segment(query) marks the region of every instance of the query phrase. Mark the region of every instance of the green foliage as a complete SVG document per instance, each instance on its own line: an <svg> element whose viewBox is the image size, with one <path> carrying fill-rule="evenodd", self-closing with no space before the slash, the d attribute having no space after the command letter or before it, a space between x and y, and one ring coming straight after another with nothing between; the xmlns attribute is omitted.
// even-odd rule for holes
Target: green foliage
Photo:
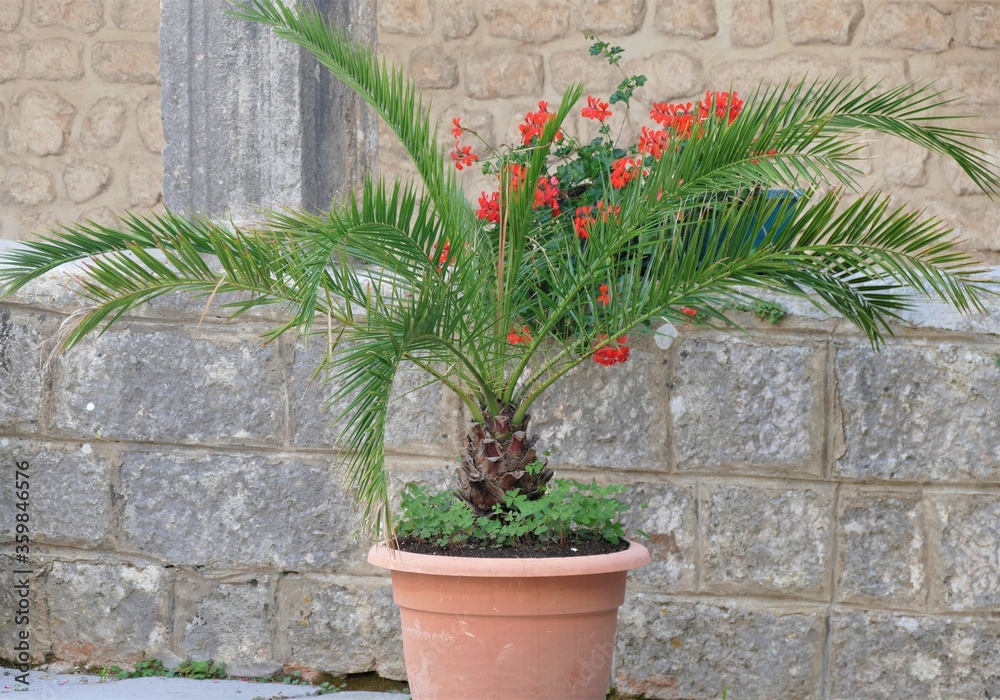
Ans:
<svg viewBox="0 0 1000 700"><path fill-rule="evenodd" d="M224 666L211 660L196 661L190 660L186 660L181 662L177 669L177 675L184 677L196 679L220 679L226 677Z"/></svg>
<svg viewBox="0 0 1000 700"><path fill-rule="evenodd" d="M588 540L606 540L617 545L624 536L619 518L629 508L615 496L624 492L624 487L615 485L603 486L567 480L556 480L548 486L541 496L533 499L515 489L507 492L503 505L498 504L491 514L477 517L467 503L448 491L430 493L422 485L408 484L402 495L402 511L397 527L397 535L401 537L411 536L439 547L464 543L495 548L515 546L529 546L540 543L565 543L572 537Z"/></svg>
<svg viewBox="0 0 1000 700"><path fill-rule="evenodd" d="M759 318L768 321L773 324L777 323L787 315L787 311L781 304L765 300L756 300L749 304L732 303L727 307L735 310L753 314Z"/></svg>

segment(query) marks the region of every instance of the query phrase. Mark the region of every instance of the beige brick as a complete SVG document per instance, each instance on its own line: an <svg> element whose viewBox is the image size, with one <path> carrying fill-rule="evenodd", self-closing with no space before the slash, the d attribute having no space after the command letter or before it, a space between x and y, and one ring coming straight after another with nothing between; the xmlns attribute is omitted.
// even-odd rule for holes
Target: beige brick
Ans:
<svg viewBox="0 0 1000 700"><path fill-rule="evenodd" d="M495 36L534 42L545 42L564 36L570 27L570 6L568 0L486 0L481 4L483 16L487 23L488 32Z"/></svg>
<svg viewBox="0 0 1000 700"><path fill-rule="evenodd" d="M469 108L461 104L453 104L441 111L439 137L441 142L447 144L454 140L451 131L453 127L452 119L456 117L460 119L461 126L478 134L478 139L476 135L467 133L462 136L461 140L464 145L473 145L473 152L480 152L483 148L482 141L494 146L497 144L496 140L494 116L490 111L483 109Z"/></svg>
<svg viewBox="0 0 1000 700"><path fill-rule="evenodd" d="M161 108L159 95L151 95L145 99L137 106L136 123L140 138L144 146L151 151L158 153L162 152L165 142L161 114Z"/></svg>
<svg viewBox="0 0 1000 700"><path fill-rule="evenodd" d="M43 234L57 229L60 222L59 217L48 211L30 211L22 216L20 220L21 234L22 238L26 239L31 237L32 235Z"/></svg>
<svg viewBox="0 0 1000 700"><path fill-rule="evenodd" d="M61 37L29 43L26 49L24 61L24 77L37 80L70 81L77 80L84 75L83 56L83 44Z"/></svg>
<svg viewBox="0 0 1000 700"><path fill-rule="evenodd" d="M109 97L102 97L89 108L84 120L81 137L84 143L106 147L113 146L119 141L127 119L128 106L120 100Z"/></svg>
<svg viewBox="0 0 1000 700"><path fill-rule="evenodd" d="M144 162L132 162L129 167L127 181L130 205L134 207L153 207L159 202L162 196L162 167L156 167Z"/></svg>
<svg viewBox="0 0 1000 700"><path fill-rule="evenodd" d="M582 31L592 30L600 36L624 36L633 34L641 28L646 11L646 0L586 0L579 12L578 28Z"/></svg>
<svg viewBox="0 0 1000 700"><path fill-rule="evenodd" d="M158 30L160 18L160 0L112 0L111 9L111 16L116 26L123 30L143 32L154 32Z"/></svg>
<svg viewBox="0 0 1000 700"><path fill-rule="evenodd" d="M23 63L23 47L19 44L7 44L0 47L0 84L17 78L20 76Z"/></svg>
<svg viewBox="0 0 1000 700"><path fill-rule="evenodd" d="M659 32L671 36L684 36L699 39L704 39L714 36L718 30L715 0L659 0L656 9L654 19L654 26Z"/></svg>
<svg viewBox="0 0 1000 700"><path fill-rule="evenodd" d="M839 45L845 45L850 43L853 32L865 12L861 0L803 0L796 2L791 2L784 6L787 34L790 42L794 44L816 44L823 43Z"/></svg>
<svg viewBox="0 0 1000 700"><path fill-rule="evenodd" d="M378 16L379 30L395 34L401 34L420 35L428 33L433 27L433 19L434 9L432 0L379 0L378 5Z"/></svg>
<svg viewBox="0 0 1000 700"><path fill-rule="evenodd" d="M964 103L979 105L1000 105L1000 76L995 59L985 55L982 62L962 61L938 65L937 72L941 78L941 86L954 89L954 97L960 97Z"/></svg>
<svg viewBox="0 0 1000 700"><path fill-rule="evenodd" d="M30 18L32 23L38 26L60 26L75 32L90 34L98 30L103 24L103 6L101 0L31 0Z"/></svg>
<svg viewBox="0 0 1000 700"><path fill-rule="evenodd" d="M92 55L92 65L95 72L106 81L114 83L136 83L151 84L159 82L159 48L156 42L115 41L113 42L98 42L94 45Z"/></svg>
<svg viewBox="0 0 1000 700"><path fill-rule="evenodd" d="M982 194L982 191L966 173L952 159L943 159L942 170L952 192L959 196L964 196ZM995 177L1000 177L1000 142L992 141L976 144L986 152L985 158L990 162L992 172Z"/></svg>
<svg viewBox="0 0 1000 700"><path fill-rule="evenodd" d="M425 89L444 88L454 87L458 82L458 65L456 60L442 51L438 46L418 47L411 52L408 64L409 70L418 86Z"/></svg>
<svg viewBox="0 0 1000 700"><path fill-rule="evenodd" d="M590 56L586 50L578 49L551 54L549 60L549 83L557 91L561 93L570 83L584 81L588 93L606 98L622 80L622 74L616 67L609 65L603 57Z"/></svg>
<svg viewBox="0 0 1000 700"><path fill-rule="evenodd" d="M67 164L63 174L63 180L68 197L77 204L88 201L105 190L111 182L112 176L112 169L107 165L93 161L81 159L74 159Z"/></svg>
<svg viewBox="0 0 1000 700"><path fill-rule="evenodd" d="M8 144L11 152L18 156L30 154L38 156L57 155L64 151L71 131L76 113L75 107L56 93L32 90L22 94L13 109L7 133Z"/></svg>
<svg viewBox="0 0 1000 700"><path fill-rule="evenodd" d="M926 149L906 141L888 138L879 142L876 152L877 158L881 165L882 177L886 183L892 186L923 186L927 180L927 163L930 155Z"/></svg>
<svg viewBox="0 0 1000 700"><path fill-rule="evenodd" d="M688 54L674 51L662 51L644 58L638 58L625 62L625 72L630 75L635 74L647 75L647 81L643 89L643 99L655 102L680 98L690 99L694 97L703 83L703 75L701 62Z"/></svg>
<svg viewBox="0 0 1000 700"><path fill-rule="evenodd" d="M967 241L967 248L978 250L1000 251L1000 206L994 201L986 200L976 207L970 207L967 211L963 210L959 216L961 236ZM978 202L987 198L977 198Z"/></svg>
<svg viewBox="0 0 1000 700"><path fill-rule="evenodd" d="M19 25L23 10L23 0L4 0L0 5L0 31L7 32L11 32Z"/></svg>
<svg viewBox="0 0 1000 700"><path fill-rule="evenodd" d="M772 8L770 0L734 0L732 20L730 24L731 42L734 47L754 47L761 46L771 41L774 33L773 25Z"/></svg>
<svg viewBox="0 0 1000 700"><path fill-rule="evenodd" d="M767 59L757 61L733 60L707 69L713 80L712 89L725 90L731 87L747 97L758 84L782 85L789 79L793 84L806 78L810 80L827 78L836 75L846 74L848 70L848 61L813 55L786 53Z"/></svg>
<svg viewBox="0 0 1000 700"><path fill-rule="evenodd" d="M55 190L52 176L44 170L30 165L15 164L7 167L0 188L0 199L7 203L14 203L24 205L33 205L50 202L55 199Z"/></svg>
<svg viewBox="0 0 1000 700"><path fill-rule="evenodd" d="M905 61L891 59L863 58L857 63L857 76L862 79L864 87L873 87L880 83L879 91L884 91L907 82L907 67Z"/></svg>
<svg viewBox="0 0 1000 700"><path fill-rule="evenodd" d="M930 52L939 52L948 49L952 40L951 19L927 3L917 2L887 3L876 8L868 23L864 41L865 45Z"/></svg>
<svg viewBox="0 0 1000 700"><path fill-rule="evenodd" d="M106 206L101 206L85 211L78 217L78 221L83 222L90 222L107 227L114 227L120 223L118 219L110 208Z"/></svg>
<svg viewBox="0 0 1000 700"><path fill-rule="evenodd" d="M477 99L488 99L526 95L540 95L543 83L543 61L541 55L516 50L512 51L494 51L469 54L466 58L464 73L467 96Z"/></svg>
<svg viewBox="0 0 1000 700"><path fill-rule="evenodd" d="M441 11L442 19L442 32L445 37L451 39L467 37L473 33L478 26L478 20L475 9L475 3L471 0L443 0Z"/></svg>
<svg viewBox="0 0 1000 700"><path fill-rule="evenodd" d="M967 7L967 19L965 41L968 45L980 48L1000 48L1000 4L990 3L988 4L972 4Z"/></svg>

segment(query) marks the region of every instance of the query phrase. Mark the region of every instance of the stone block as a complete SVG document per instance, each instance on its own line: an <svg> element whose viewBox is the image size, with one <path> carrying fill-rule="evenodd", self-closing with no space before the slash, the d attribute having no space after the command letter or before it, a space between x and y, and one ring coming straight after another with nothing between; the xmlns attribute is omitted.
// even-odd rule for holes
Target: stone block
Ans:
<svg viewBox="0 0 1000 700"><path fill-rule="evenodd" d="M251 566L296 570L331 569L363 561L363 551L351 538L360 529L349 498L333 470L333 459L308 462L278 455L248 455L236 453L148 452L127 452L122 465L121 487L123 539L130 550L182 565L229 567Z"/></svg>
<svg viewBox="0 0 1000 700"><path fill-rule="evenodd" d="M0 84L17 79L21 74L23 62L23 52L21 44L11 44L0 46Z"/></svg>
<svg viewBox="0 0 1000 700"><path fill-rule="evenodd" d="M447 143L454 138L451 132L453 125L451 120L455 117L459 117L464 128L470 129L478 134L478 138L469 134L463 135L462 139L463 143L480 143L479 138L489 144L497 145L493 114L486 109L469 109L463 104L457 103L448 106L442 112L439 127L439 138L442 143ZM477 145L474 151L482 147Z"/></svg>
<svg viewBox="0 0 1000 700"><path fill-rule="evenodd" d="M183 578L174 585L174 635L175 645L183 658L211 659L224 664L229 676L258 675L252 672L262 666L275 665L270 636L271 621L274 617L274 578L266 575L231 575L222 580Z"/></svg>
<svg viewBox="0 0 1000 700"><path fill-rule="evenodd" d="M140 102L136 109L136 123L140 138L144 146L149 150L155 153L161 153L165 144L161 114L160 95L151 95Z"/></svg>
<svg viewBox="0 0 1000 700"><path fill-rule="evenodd" d="M997 620L950 617L924 617L872 611L841 611L831 617L831 697L863 700L889 697L912 698L1000 698L1000 624Z"/></svg>
<svg viewBox="0 0 1000 700"><path fill-rule="evenodd" d="M971 105L1000 105L1000 71L996 70L995 62L988 58L981 61L957 61L946 63L940 62L936 64L937 70L935 77L940 76L941 87L954 90L956 94L961 95L964 103Z"/></svg>
<svg viewBox="0 0 1000 700"><path fill-rule="evenodd" d="M84 120L80 139L87 144L105 147L111 147L118 143L127 120L128 107L125 102L111 97L101 97L88 110Z"/></svg>
<svg viewBox="0 0 1000 700"><path fill-rule="evenodd" d="M100 336L91 338L60 357L54 385L54 427L71 435L137 441L190 442L194 443L219 442L244 445L276 443L283 433L284 394L280 361L275 345L261 346L256 337L227 332L201 333L197 338L175 330L154 330L143 327L120 325Z"/></svg>
<svg viewBox="0 0 1000 700"><path fill-rule="evenodd" d="M44 585L44 594L49 614L48 623L51 629L51 649L55 660L73 661L84 665L133 664L145 657L159 657L169 649L169 598L170 574L165 568L121 563L113 564L57 561L52 564Z"/></svg>
<svg viewBox="0 0 1000 700"><path fill-rule="evenodd" d="M881 165L883 181L892 186L904 186L917 187L925 185L927 181L927 165L929 157L929 152L920 146L898 139L884 138L879 141L876 147L876 162Z"/></svg>
<svg viewBox="0 0 1000 700"><path fill-rule="evenodd" d="M76 107L56 93L30 90L20 95L12 110L7 131L8 146L14 155L33 155L37 156L58 155L64 152L76 115Z"/></svg>
<svg viewBox="0 0 1000 700"><path fill-rule="evenodd" d="M500 97L511 97L525 95L540 96L543 83L543 61L540 55L517 50L470 54L466 57L464 71L467 96L477 99L492 99Z"/></svg>
<svg viewBox="0 0 1000 700"><path fill-rule="evenodd" d="M23 77L28 79L58 81L72 81L81 78L84 74L83 59L83 45L79 42L61 38L55 38L28 43L25 51Z"/></svg>
<svg viewBox="0 0 1000 700"><path fill-rule="evenodd" d="M816 473L821 469L823 404L824 353L809 347L755 345L738 338L721 343L707 340L688 340L679 347L677 367L670 398L678 463L681 470L750 465L782 470L791 469Z"/></svg>
<svg viewBox="0 0 1000 700"><path fill-rule="evenodd" d="M672 51L661 51L646 57L625 61L625 72L630 75L637 74L647 75L647 81L643 89L644 96L651 101L663 101L678 98L692 98L703 83L702 63L687 53Z"/></svg>
<svg viewBox="0 0 1000 700"><path fill-rule="evenodd" d="M56 331L55 324L42 314L10 309L0 306L0 427L36 426L40 419L39 413L45 380L43 353L38 349L42 342Z"/></svg>
<svg viewBox="0 0 1000 700"><path fill-rule="evenodd" d="M895 607L916 607L922 605L926 596L925 584L927 575L923 562L924 536L922 531L920 497L918 493L888 493L846 489L841 495L838 512L840 536L837 593L837 600Z"/></svg>
<svg viewBox="0 0 1000 700"><path fill-rule="evenodd" d="M111 7L111 17L118 28L128 31L145 32L155 32L159 29L160 9L159 0L112 0Z"/></svg>
<svg viewBox="0 0 1000 700"><path fill-rule="evenodd" d="M843 75L849 72L849 64L846 60L820 55L785 53L768 59L756 60L732 60L708 68L713 78L713 83L721 89L726 89L730 86L747 95L760 84L767 84L771 86L782 86L787 80L794 84L803 80L811 81L819 76Z"/></svg>
<svg viewBox="0 0 1000 700"><path fill-rule="evenodd" d="M98 30L103 24L103 9L102 0L31 0L30 20L34 25L43 27L54 26L59 26L74 32L81 32L85 34L91 34Z"/></svg>
<svg viewBox="0 0 1000 700"><path fill-rule="evenodd" d="M441 48L437 46L430 47L420 47L411 52L407 67L419 87L423 89L440 89L454 87L458 82L458 63L454 58L442 52Z"/></svg>
<svg viewBox="0 0 1000 700"><path fill-rule="evenodd" d="M111 475L107 457L88 445L60 445L5 438L0 438L0 463L10 475L10 487L0 494L0 540L13 541L16 508L13 484L13 462L27 462L30 526L32 542L44 542L75 546L93 546L102 542L108 533L111 523Z"/></svg>
<svg viewBox="0 0 1000 700"><path fill-rule="evenodd" d="M751 485L709 483L705 488L700 514L704 534L702 586L723 593L780 593L812 597L820 596L827 590L826 569L833 516L832 492L825 487L801 488L762 487Z"/></svg>
<svg viewBox="0 0 1000 700"><path fill-rule="evenodd" d="M489 33L494 36L509 38L536 44L554 40L566 35L569 29L571 8L569 0L484 0L481 4L481 10Z"/></svg>
<svg viewBox="0 0 1000 700"><path fill-rule="evenodd" d="M579 82L582 76L586 76L586 86L587 94L604 95L604 100L614 90L623 77L616 67L610 65L601 57L594 57L582 50L569 50L571 51L554 52L549 58L549 82L554 90L561 92L573 82ZM612 106L613 111L621 105Z"/></svg>
<svg viewBox="0 0 1000 700"><path fill-rule="evenodd" d="M868 22L864 40L865 45L925 52L940 52L949 48L952 42L952 20L929 3L919 2L891 2L876 7Z"/></svg>
<svg viewBox="0 0 1000 700"><path fill-rule="evenodd" d="M23 631L28 631L29 654L31 665L44 663L50 648L48 631L46 623L47 613L42 589L46 571L37 561L33 561L27 566L17 562L13 554L0 554L0 564L4 573L3 584L0 588L0 610L5 611L0 620L0 634L4 640L8 640L0 652L0 657L4 662L4 666L13 666L16 660L13 646L18 634ZM5 684L9 688L11 668L4 668ZM28 624L22 624L19 618L27 609ZM27 583L27 591L22 587ZM6 462L0 462L5 468Z"/></svg>
<svg viewBox="0 0 1000 700"><path fill-rule="evenodd" d="M7 167L0 185L0 202L33 205L55 201L55 191L53 177L45 170L29 165L14 164Z"/></svg>
<svg viewBox="0 0 1000 700"><path fill-rule="evenodd" d="M706 39L715 35L718 31L718 25L715 4L715 0L660 0L657 4L654 19L654 26L660 33L670 36L682 36L697 39Z"/></svg>
<svg viewBox="0 0 1000 700"><path fill-rule="evenodd" d="M154 206L162 200L163 192L163 167L159 164L153 164L145 162L134 161L128 165L127 184L130 206L149 208Z"/></svg>
<svg viewBox="0 0 1000 700"><path fill-rule="evenodd" d="M19 25L23 11L24 0L8 0L0 5L0 31L7 32L12 32Z"/></svg>
<svg viewBox="0 0 1000 700"><path fill-rule="evenodd" d="M967 14L965 40L967 45L979 48L992 49L1000 48L1000 5L993 3L977 3L966 6Z"/></svg>
<svg viewBox="0 0 1000 700"><path fill-rule="evenodd" d="M876 58L863 58L857 61L857 76L862 78L864 87L870 88L880 84L879 90L883 91L907 82L908 78L906 61Z"/></svg>
<svg viewBox="0 0 1000 700"><path fill-rule="evenodd" d="M854 31L864 14L864 8L861 0L808 0L804 2L792 2L787 4L784 9L787 36L792 44L823 44L846 45L850 43Z"/></svg>
<svg viewBox="0 0 1000 700"><path fill-rule="evenodd" d="M982 190L961 168L957 163L950 159L942 159L942 170L952 192L957 195L964 196L982 194ZM989 162L992 173L996 176L1000 176L1000 143L994 140L983 143L977 145L986 152L982 155Z"/></svg>
<svg viewBox="0 0 1000 700"><path fill-rule="evenodd" d="M932 345L891 345L877 355L867 345L841 348L836 351L835 368L844 428L845 449L834 464L835 475L858 479L960 481L1000 481L1000 455L995 448L1000 442L1000 376L989 352L979 348L939 343Z"/></svg>
<svg viewBox="0 0 1000 700"><path fill-rule="evenodd" d="M343 579L326 576L289 576L280 580L278 586L279 624L277 632L279 659L288 665L312 668L338 675L375 671L386 678L403 679L405 675L398 608L394 603L388 581L368 586L356 579Z"/></svg>
<svg viewBox="0 0 1000 700"><path fill-rule="evenodd" d="M378 4L378 30L394 34L424 35L432 30L434 18L434 4L432 0L381 0Z"/></svg>
<svg viewBox="0 0 1000 700"><path fill-rule="evenodd" d="M731 42L734 47L747 48L761 46L771 41L774 35L772 5L770 0L735 0L732 7L732 20L729 24Z"/></svg>
<svg viewBox="0 0 1000 700"><path fill-rule="evenodd" d="M632 484L622 499L633 507L624 515L623 522L628 538L646 545L652 556L652 563L631 573L632 580L660 591L696 591L697 541L698 537L696 485L689 483L670 483L666 484Z"/></svg>
<svg viewBox="0 0 1000 700"><path fill-rule="evenodd" d="M82 203L88 201L105 190L112 180L112 169L103 163L77 158L68 163L63 173L63 180L67 195L74 203Z"/></svg>
<svg viewBox="0 0 1000 700"><path fill-rule="evenodd" d="M572 370L551 387L532 407L532 427L540 436L540 446L552 452L553 466L610 466L616 468L664 471L668 468L665 360L661 353L650 353L633 348L627 364L607 367L589 361Z"/></svg>
<svg viewBox="0 0 1000 700"><path fill-rule="evenodd" d="M819 673L824 633L824 620L821 614L804 611L760 608L723 600L710 603L700 603L643 593L629 595L619 614L617 645L618 668L613 683L618 692L663 700L679 698L704 699L719 698L726 688L734 697L767 700L774 698L817 698L821 697Z"/></svg>
<svg viewBox="0 0 1000 700"><path fill-rule="evenodd" d="M77 220L81 222L90 222L109 227L114 227L119 221L112 210L105 206L100 206L83 212Z"/></svg>
<svg viewBox="0 0 1000 700"><path fill-rule="evenodd" d="M160 80L160 58L159 45L155 42L121 41L95 42L92 52L92 65L94 72L107 82L121 83L157 84Z"/></svg>
<svg viewBox="0 0 1000 700"><path fill-rule="evenodd" d="M979 610L1000 611L1000 494L978 495L942 495L933 497L934 537L932 550L935 563L934 599L932 605L958 610Z"/></svg>
<svg viewBox="0 0 1000 700"><path fill-rule="evenodd" d="M472 0L442 0L442 32L445 38L452 39L463 38L472 34L478 26L478 20L475 9L476 5Z"/></svg>
<svg viewBox="0 0 1000 700"><path fill-rule="evenodd" d="M581 7L577 26L580 31L592 31L603 37L631 35L640 30L646 13L647 0L589 0Z"/></svg>

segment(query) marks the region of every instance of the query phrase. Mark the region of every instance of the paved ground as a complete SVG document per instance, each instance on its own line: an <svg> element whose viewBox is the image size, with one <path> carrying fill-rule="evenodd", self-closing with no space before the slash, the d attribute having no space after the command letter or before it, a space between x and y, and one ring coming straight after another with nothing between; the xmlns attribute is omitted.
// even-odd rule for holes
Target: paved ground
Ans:
<svg viewBox="0 0 1000 700"><path fill-rule="evenodd" d="M0 669L0 694L11 694L11 699L38 700L176 700L279 700L315 697L317 690L311 687L272 683L258 683L236 680L201 680L155 677L150 678L102 681L99 676L68 674L53 674L33 671L29 673L30 684L25 691L23 684L15 684L14 673L11 669ZM410 697L404 694L360 691L350 691L322 696L337 700L401 700Z"/></svg>

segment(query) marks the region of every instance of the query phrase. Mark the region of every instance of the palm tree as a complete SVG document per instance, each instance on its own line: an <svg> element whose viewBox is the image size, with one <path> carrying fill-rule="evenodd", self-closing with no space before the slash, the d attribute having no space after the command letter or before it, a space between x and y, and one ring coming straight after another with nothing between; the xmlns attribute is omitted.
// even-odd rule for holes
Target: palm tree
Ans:
<svg viewBox="0 0 1000 700"><path fill-rule="evenodd" d="M279 305L288 319L265 334L269 341L288 331L325 335L329 345L323 367L338 378L332 402L347 399L341 416L346 475L375 534L391 534L384 441L389 395L402 363L412 363L459 396L472 419L459 476L461 496L484 514L512 487L536 495L552 475L533 448L528 411L550 386L575 367L661 319L690 320L681 309L695 307L702 323L724 324L726 304L751 302L761 290L807 297L849 318L877 348L914 293L940 298L961 311L982 310L981 298L989 292L975 261L953 247L947 226L877 192L862 193L845 205L840 194L854 190L860 133L868 131L899 137L952 159L987 193L996 194L1000 183L980 150L966 143L977 135L952 128L934 111L947 102L927 86L909 85L880 92L843 79L757 90L737 120L708 120L680 148L666 149L634 187L612 187L606 173L589 182L619 214L596 219L585 243L572 234L571 213L539 218L529 188L515 188L506 174L501 183L498 222L481 220L465 197L447 152L439 146L428 106L403 71L386 65L371 49L352 42L308 7L285 8L279 0L247 0L236 3L236 15L272 26L277 35L303 46L370 105L397 135L417 167L419 181L390 183L374 178L322 214L293 210L267 211L253 227L228 226L202 216L126 215L115 229L93 223L73 224L0 257L0 293L9 294L64 262L88 260L79 291L94 303L61 338L65 349L158 295L178 290L200 295L242 294L228 305L234 315L263 304ZM554 162L553 140L584 92L574 84L528 150L519 151L527 182L536 182ZM802 191L791 209L761 194L771 187ZM779 208L783 224L753 235ZM602 304L594 301L600 286L613 290Z"/></svg>

